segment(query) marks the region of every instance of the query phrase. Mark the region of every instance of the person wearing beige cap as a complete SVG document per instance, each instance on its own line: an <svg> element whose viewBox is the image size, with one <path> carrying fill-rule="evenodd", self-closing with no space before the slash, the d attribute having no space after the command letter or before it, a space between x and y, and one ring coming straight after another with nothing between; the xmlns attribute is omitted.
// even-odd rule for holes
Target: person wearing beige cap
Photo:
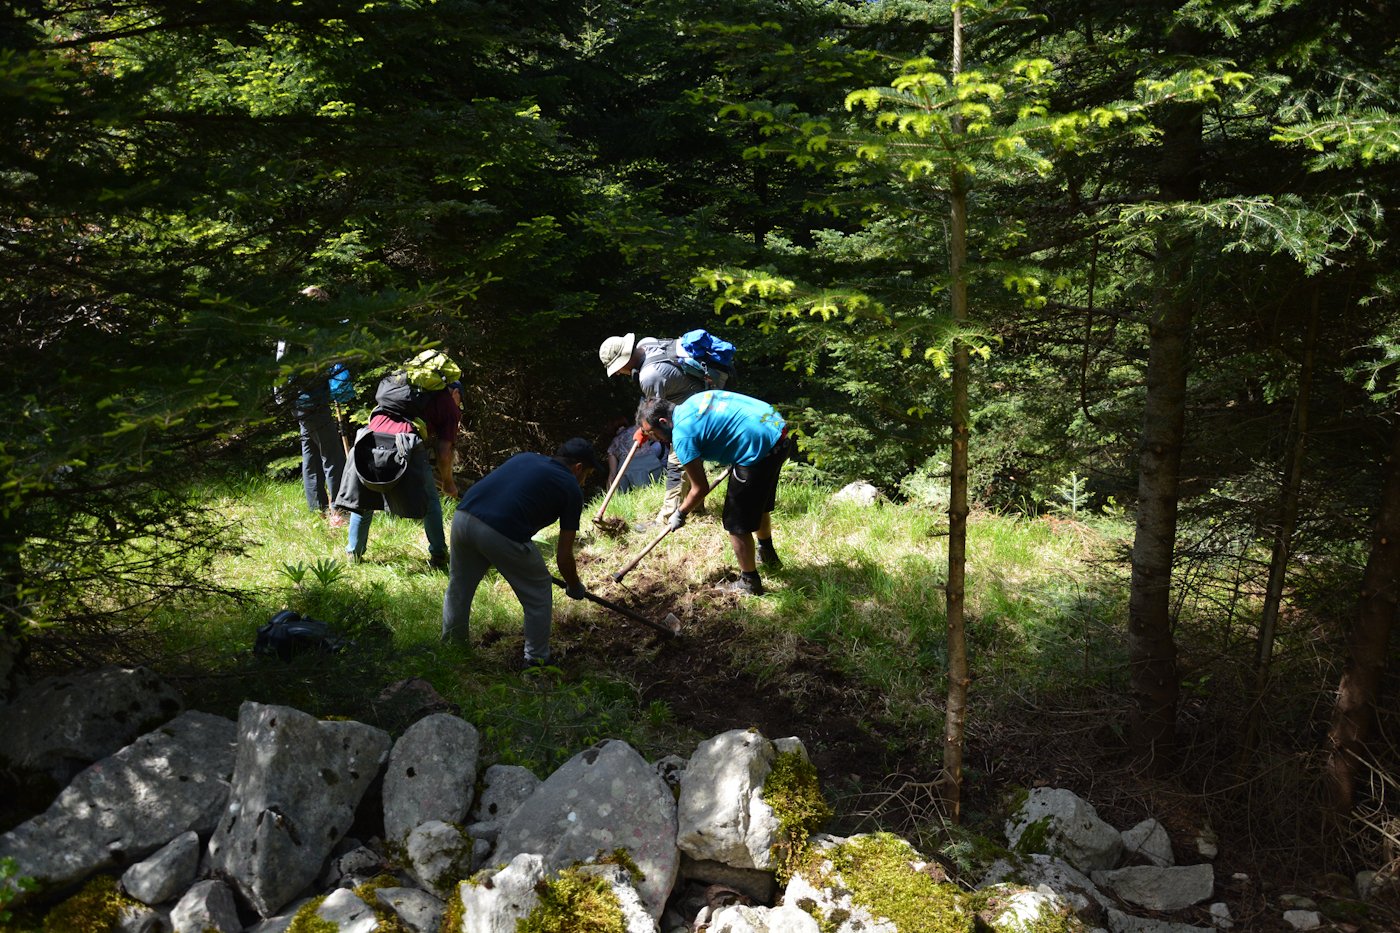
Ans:
<svg viewBox="0 0 1400 933"><path fill-rule="evenodd" d="M645 337L639 340L634 332L619 336L610 336L600 345L599 356L609 377L634 375L643 398L661 398L678 405L701 391L723 387L728 375L724 369L712 368L704 378L682 364L685 358L678 338L669 339ZM674 452L668 445L666 464L666 491L661 508L654 522L641 523L637 530L667 525L683 498L689 493L691 484Z"/></svg>

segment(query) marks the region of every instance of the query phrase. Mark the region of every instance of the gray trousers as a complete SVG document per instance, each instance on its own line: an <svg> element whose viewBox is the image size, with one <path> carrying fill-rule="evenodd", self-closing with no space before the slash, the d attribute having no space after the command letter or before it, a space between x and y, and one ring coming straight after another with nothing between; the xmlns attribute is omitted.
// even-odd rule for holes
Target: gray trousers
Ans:
<svg viewBox="0 0 1400 933"><path fill-rule="evenodd" d="M297 413L299 426L302 463L301 471L307 505L312 512L325 511L338 495L341 477L346 464L346 456L343 441L331 411L327 408L316 408L309 411Z"/></svg>
<svg viewBox="0 0 1400 933"><path fill-rule="evenodd" d="M523 543L511 540L468 512L459 509L453 515L450 544L450 577L443 603L442 640L467 642L469 635L470 611L475 592L489 568L494 566L507 581L522 605L526 660L549 660L552 605L552 582L544 560L537 547L531 540Z"/></svg>

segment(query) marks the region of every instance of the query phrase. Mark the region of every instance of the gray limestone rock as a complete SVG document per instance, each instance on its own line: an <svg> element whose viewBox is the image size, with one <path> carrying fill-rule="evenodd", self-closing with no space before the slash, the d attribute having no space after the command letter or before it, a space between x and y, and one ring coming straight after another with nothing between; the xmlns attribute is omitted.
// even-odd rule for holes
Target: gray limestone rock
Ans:
<svg viewBox="0 0 1400 933"><path fill-rule="evenodd" d="M190 831L178 836L147 859L128 868L121 878L121 887L130 896L148 905L160 904L175 897L193 884L198 867L201 847L197 833Z"/></svg>
<svg viewBox="0 0 1400 933"><path fill-rule="evenodd" d="M209 880L195 884L180 899L172 911L171 918L174 933L241 933L243 926L238 915L233 895L228 886L219 880Z"/></svg>
<svg viewBox="0 0 1400 933"><path fill-rule="evenodd" d="M171 927L169 909L159 909L143 904L133 904L127 903L120 908L112 933L167 933Z"/></svg>
<svg viewBox="0 0 1400 933"><path fill-rule="evenodd" d="M1025 854L1035 851L1063 858L1081 871L1088 872L1113 868L1118 864L1123 850L1122 834L1100 818L1093 806L1068 790L1056 788L1037 788L1030 791L1025 801L1004 827L1010 848L1019 851L1026 848L1020 843L1034 839L1035 848L1027 850Z"/></svg>
<svg viewBox="0 0 1400 933"><path fill-rule="evenodd" d="M0 837L0 857L14 857L43 887L59 887L81 881L98 870L142 859L184 832L210 833L224 808L234 761L235 724L221 717L191 710L82 771L46 811Z"/></svg>
<svg viewBox="0 0 1400 933"><path fill-rule="evenodd" d="M557 770L502 823L494 861L506 862L523 853L540 853L552 871L591 859L598 853L624 848L644 876L637 887L653 918L660 916L678 871L680 857L676 845L676 804L668 786L628 743L609 739L576 755Z"/></svg>
<svg viewBox="0 0 1400 933"><path fill-rule="evenodd" d="M1142 918L1129 915L1111 907L1108 911L1108 929L1113 933L1217 933L1212 927L1201 927L1188 924L1149 918Z"/></svg>
<svg viewBox="0 0 1400 933"><path fill-rule="evenodd" d="M477 728L458 717L447 713L437 713L416 721L394 744L385 773L383 792L385 839L399 845L418 825L431 821L462 824L473 803L480 740Z"/></svg>
<svg viewBox="0 0 1400 933"><path fill-rule="evenodd" d="M511 815L518 806L532 795L542 782L538 777L524 767L509 765L492 765L485 770L482 777L483 789L471 813L471 819L475 822L501 822Z"/></svg>
<svg viewBox="0 0 1400 933"><path fill-rule="evenodd" d="M1317 911L1296 909L1283 912L1283 921L1297 930L1312 930L1321 926L1321 916Z"/></svg>
<svg viewBox="0 0 1400 933"><path fill-rule="evenodd" d="M473 859L473 842L458 826L440 821L430 821L413 829L408 835L404 845L408 872L425 890L438 896L447 897L456 883L470 876Z"/></svg>
<svg viewBox="0 0 1400 933"><path fill-rule="evenodd" d="M1091 876L1096 885L1107 889L1128 903L1151 910L1167 911L1184 909L1207 900L1213 892L1214 886L1213 866L1204 863L1199 865L1166 867L1148 866L1136 866L1113 870L1093 872Z"/></svg>
<svg viewBox="0 0 1400 933"><path fill-rule="evenodd" d="M596 864L577 867L579 873L601 878L607 882L612 893L617 900L622 914L624 930L628 933L656 933L657 926L647 907L642 900L627 869L615 864Z"/></svg>
<svg viewBox="0 0 1400 933"><path fill-rule="evenodd" d="M677 843L682 852L693 859L717 861L737 868L766 869L773 867L772 849L780 827L772 809L762 798L763 787L777 754L773 743L752 729L728 731L702 742L691 757L682 779L677 814L678 824Z"/></svg>
<svg viewBox="0 0 1400 933"><path fill-rule="evenodd" d="M731 905L715 911L708 916L707 933L820 933L820 928L815 919L801 909L791 906L782 906L770 908L741 905Z"/></svg>
<svg viewBox="0 0 1400 933"><path fill-rule="evenodd" d="M1112 905L1111 900L1100 891L1091 879L1061 859L1042 854L1036 854L1013 863L1002 859L993 863L978 886L983 888L1008 880L1032 888L1050 890L1070 904L1077 914L1087 922L1093 922L1102 910Z"/></svg>
<svg viewBox="0 0 1400 933"><path fill-rule="evenodd" d="M999 886L998 913L991 921L992 929L1009 931L1043 929L1057 923L1063 926L1062 916L1073 911L1071 907L1053 891L1022 888L1013 885Z"/></svg>
<svg viewBox="0 0 1400 933"><path fill-rule="evenodd" d="M867 481L856 481L846 485L832 496L830 501L834 503L845 502L867 507L875 505L880 500L880 491Z"/></svg>
<svg viewBox="0 0 1400 933"><path fill-rule="evenodd" d="M379 903L393 912L405 926L415 933L437 933L441 929L444 906L442 901L424 892L414 888L399 888L379 888L374 892Z"/></svg>
<svg viewBox="0 0 1400 933"><path fill-rule="evenodd" d="M241 706L238 727L239 740L229 803L209 843L210 862L215 872L229 879L258 914L268 918L314 881L327 857L351 824L357 804L387 758L391 739L381 730L357 722L323 721L291 708L246 702Z"/></svg>
<svg viewBox="0 0 1400 933"><path fill-rule="evenodd" d="M539 902L537 886L545 877L544 859L539 854L521 853L500 870L486 869L469 881L458 886L458 893L462 909L462 923L460 933L514 933L517 921L527 916Z"/></svg>
<svg viewBox="0 0 1400 933"><path fill-rule="evenodd" d="M680 877L687 881L699 882L708 885L716 884L733 890L755 902L764 904L771 903L776 892L776 881L773 872L767 870L738 868L710 860L696 860L683 855L680 870Z"/></svg>
<svg viewBox="0 0 1400 933"><path fill-rule="evenodd" d="M843 838L818 833L811 838L816 855L823 859L817 872L800 867L789 880L781 899L782 905L800 908L816 917L822 925L833 927L840 933L900 933L892 920L874 915L867 905L855 899L851 891L827 854L838 848L866 838L862 835ZM913 846L901 840L903 848L907 850L909 867L913 871L921 871L928 865Z"/></svg>
<svg viewBox="0 0 1400 933"><path fill-rule="evenodd" d="M336 925L337 933L375 933L379 928L379 921L372 908L348 888L339 888L328 895L316 910L316 916L322 920Z"/></svg>
<svg viewBox="0 0 1400 933"><path fill-rule="evenodd" d="M142 668L108 668L97 671L42 679L18 694L10 703L0 705L0 734L6 737L0 745L0 759L19 771L48 772L64 784L80 769L123 748L139 736L174 718L185 708L182 695L152 671Z"/></svg>
<svg viewBox="0 0 1400 933"><path fill-rule="evenodd" d="M1175 865L1174 856L1170 838L1162 824L1155 819L1150 818L1121 833L1126 857L1140 857L1157 866L1164 867Z"/></svg>

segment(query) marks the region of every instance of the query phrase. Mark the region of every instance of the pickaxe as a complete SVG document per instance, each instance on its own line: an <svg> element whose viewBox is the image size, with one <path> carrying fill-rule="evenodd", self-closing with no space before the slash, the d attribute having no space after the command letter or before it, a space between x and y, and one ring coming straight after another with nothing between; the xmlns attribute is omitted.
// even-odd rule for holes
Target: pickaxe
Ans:
<svg viewBox="0 0 1400 933"><path fill-rule="evenodd" d="M639 438L634 441L634 444L621 465L593 521L596 524L603 524L604 513L612 498L618 488L627 468L642 444L643 440Z"/></svg>
<svg viewBox="0 0 1400 933"><path fill-rule="evenodd" d="M639 554L623 568L612 576L613 581L621 583L624 577L634 569L672 530L670 524ZM710 485L711 490L715 489L729 478L732 469L727 467L723 474L715 482Z"/></svg>
<svg viewBox="0 0 1400 933"><path fill-rule="evenodd" d="M675 636L679 634L681 623L678 617L673 613L668 612L663 623L659 623L627 608L598 596L591 592L586 592L586 598L591 601L669 636ZM561 588L565 588L565 583L560 579L551 577L552 581Z"/></svg>

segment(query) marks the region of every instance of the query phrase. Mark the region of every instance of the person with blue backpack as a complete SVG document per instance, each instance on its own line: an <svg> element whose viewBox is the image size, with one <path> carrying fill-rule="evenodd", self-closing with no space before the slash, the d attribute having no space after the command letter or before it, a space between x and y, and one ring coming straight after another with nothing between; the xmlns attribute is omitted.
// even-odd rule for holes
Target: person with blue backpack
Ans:
<svg viewBox="0 0 1400 933"><path fill-rule="evenodd" d="M722 389L735 375L734 345L702 329L687 332L678 338L639 338L633 333L609 337L600 346L599 355L609 377L634 375L643 399L661 398L678 405L700 392L710 389ZM691 489L690 480L674 450L667 445L665 496L655 521L638 524L637 530L666 525ZM634 435L634 444L639 446L645 443L639 428Z"/></svg>
<svg viewBox="0 0 1400 933"><path fill-rule="evenodd" d="M308 510L327 519L332 528L346 525L345 513L331 506L338 494L348 452L344 429L332 409L354 400L355 392L348 369L338 362L322 376L290 380L286 392L280 389L274 394L279 404L288 404L298 424L301 453L301 475ZM304 352L306 348L296 348L288 341L279 341L276 350L276 361L291 364L299 351ZM319 286L310 286L300 291L302 296L319 301L329 301L329 296Z"/></svg>

